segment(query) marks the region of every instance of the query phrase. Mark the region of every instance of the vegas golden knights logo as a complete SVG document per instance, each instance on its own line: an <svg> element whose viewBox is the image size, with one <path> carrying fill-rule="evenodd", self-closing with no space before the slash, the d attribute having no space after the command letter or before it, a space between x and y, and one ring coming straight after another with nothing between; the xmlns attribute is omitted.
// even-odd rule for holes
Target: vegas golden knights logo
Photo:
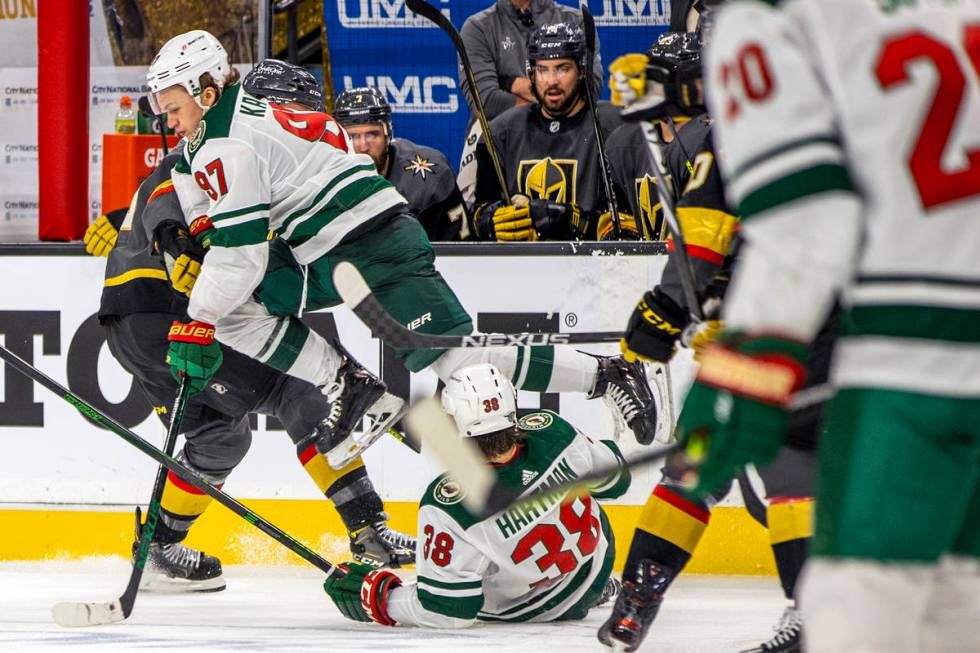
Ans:
<svg viewBox="0 0 980 653"><path fill-rule="evenodd" d="M656 180L647 174L645 177L635 179L636 190L640 215L637 216L645 240L662 240L666 239L664 218L656 186Z"/></svg>
<svg viewBox="0 0 980 653"><path fill-rule="evenodd" d="M576 203L576 193L577 161L570 159L553 159L549 157L544 159L523 160L519 163L518 174L518 182L519 192L533 199L544 199L561 203Z"/></svg>

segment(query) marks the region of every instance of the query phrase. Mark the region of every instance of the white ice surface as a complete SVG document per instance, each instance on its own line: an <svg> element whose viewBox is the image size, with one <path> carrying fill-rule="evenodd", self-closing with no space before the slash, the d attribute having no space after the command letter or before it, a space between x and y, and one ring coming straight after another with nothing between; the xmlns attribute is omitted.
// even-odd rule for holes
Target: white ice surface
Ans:
<svg viewBox="0 0 980 653"><path fill-rule="evenodd" d="M51 619L51 606L60 601L107 601L120 595L128 575L128 564L119 557L72 562L0 563L0 651L7 653L50 651L81 653L100 651L192 652L347 652L392 653L398 651L495 651L567 653L604 650L594 635L610 608L593 610L585 621L551 624L479 625L464 631L439 631L385 627L348 621L342 617L321 589L321 575L316 570L286 567L227 567L227 590L209 594L140 594L130 619L118 624L82 629L61 629ZM640 650L661 653L734 653L768 637L785 604L774 578L699 576L682 576L670 591L654 627Z"/></svg>

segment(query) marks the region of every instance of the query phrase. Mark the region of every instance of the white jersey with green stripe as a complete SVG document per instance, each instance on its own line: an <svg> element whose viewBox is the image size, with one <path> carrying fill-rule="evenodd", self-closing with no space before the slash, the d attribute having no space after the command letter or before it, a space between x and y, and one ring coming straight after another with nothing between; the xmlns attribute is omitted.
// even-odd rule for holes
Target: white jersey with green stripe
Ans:
<svg viewBox="0 0 980 653"><path fill-rule="evenodd" d="M193 233L210 249L191 297L189 312L192 318L214 323L247 299L263 276L268 255L268 241L278 236L288 243L299 264L307 264L326 254L353 230L376 216L405 204L405 200L391 184L377 173L370 156L354 153L347 134L327 113L295 111L251 96L237 84L226 89L217 103L207 111L196 132L188 138L184 159L175 169L172 178Z"/></svg>
<svg viewBox="0 0 980 653"><path fill-rule="evenodd" d="M595 602L609 577L615 552L609 524L597 499L618 497L628 489L630 478L627 470L596 485L590 496L545 496L481 520L462 508L459 485L445 475L431 483L420 503L418 523L417 583L392 590L388 604L389 614L398 624L443 628L463 628L477 620L517 622L581 618ZM555 413L543 410L521 416L520 425L528 437L511 460L494 468L499 479L523 490L522 497L532 497L560 483L623 460L614 442L590 440Z"/></svg>
<svg viewBox="0 0 980 653"><path fill-rule="evenodd" d="M730 329L810 340L823 322L836 294L842 297L845 308L832 378L841 387L875 387L962 397L980 396L980 143L980 0L737 0L722 6L707 37L706 85L729 196L742 221L746 242L726 300L725 315Z"/></svg>

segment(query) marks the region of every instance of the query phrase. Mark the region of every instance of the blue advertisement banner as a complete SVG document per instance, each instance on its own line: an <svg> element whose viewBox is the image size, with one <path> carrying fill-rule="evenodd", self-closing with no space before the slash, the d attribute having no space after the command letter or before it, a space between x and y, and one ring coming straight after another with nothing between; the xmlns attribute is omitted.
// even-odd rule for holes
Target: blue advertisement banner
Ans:
<svg viewBox="0 0 980 653"><path fill-rule="evenodd" d="M337 91L360 86L374 86L384 93L392 107L395 135L441 150L454 167L458 165L469 117L469 111L460 86L455 49L448 36L426 19L407 10L404 0L325 0L324 7L333 83ZM589 7L595 17L603 66L607 67L617 57L628 52L643 52L669 24L670 0L589 0ZM495 0L431 0L460 30L467 17L488 7ZM608 98L608 89L604 84L603 97ZM561 2L576 8L576 2Z"/></svg>

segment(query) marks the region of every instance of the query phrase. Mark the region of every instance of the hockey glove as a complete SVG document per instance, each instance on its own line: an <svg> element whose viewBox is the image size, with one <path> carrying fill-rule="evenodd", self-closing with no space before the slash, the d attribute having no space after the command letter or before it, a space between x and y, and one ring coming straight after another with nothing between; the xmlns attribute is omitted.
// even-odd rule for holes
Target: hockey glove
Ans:
<svg viewBox="0 0 980 653"><path fill-rule="evenodd" d="M353 562L339 565L347 573L343 576L336 574L329 576L324 583L324 590L334 603L343 616L354 621L369 622L370 618L367 613L361 605L361 588L365 575L374 568L369 565Z"/></svg>
<svg viewBox="0 0 980 653"><path fill-rule="evenodd" d="M393 626L396 622L388 615L387 608L388 593L394 588L402 585L401 580L393 573L387 570L379 570L367 564L350 562L341 566L348 572L344 578L338 579L333 575L324 582L324 589L344 616L355 621L374 621L382 625Z"/></svg>
<svg viewBox="0 0 980 653"><path fill-rule="evenodd" d="M576 205L552 202L545 200L536 199L510 205L497 202L484 205L477 209L475 221L478 236L481 240L514 241L559 240L572 238L574 233L581 232L581 213Z"/></svg>
<svg viewBox="0 0 980 653"><path fill-rule="evenodd" d="M631 363L637 360L668 362L675 352L676 344L689 320L686 312L657 287L654 291L645 293L635 308L628 322L620 347L626 361Z"/></svg>
<svg viewBox="0 0 980 653"><path fill-rule="evenodd" d="M162 254L171 284L175 291L189 297L198 276L206 250L195 241L185 225L173 220L166 220L158 224L153 233L153 247L155 252Z"/></svg>
<svg viewBox="0 0 980 653"><path fill-rule="evenodd" d="M173 377L178 380L187 375L191 394L196 394L205 388L222 363L223 355L219 344L214 341L215 326L206 323L195 321L186 324L176 321L171 326L168 336L170 342L166 361L170 366Z"/></svg>
<svg viewBox="0 0 980 653"><path fill-rule="evenodd" d="M685 444L686 457L693 467L683 480L697 492L709 492L718 488L747 463L766 464L775 457L788 429L789 406L795 394L804 384L807 349L803 344L772 337L750 338L728 334L703 349L697 378L686 399L677 426L678 439Z"/></svg>
<svg viewBox="0 0 980 653"><path fill-rule="evenodd" d="M707 345L717 340L723 327L723 322L720 320L708 320L698 324L690 341L689 346L694 352L695 360L700 361L700 357L702 352Z"/></svg>
<svg viewBox="0 0 980 653"><path fill-rule="evenodd" d="M93 256L108 256L117 241L119 227L125 217L127 210L121 209L107 214L103 215L89 225L83 237L86 252Z"/></svg>

